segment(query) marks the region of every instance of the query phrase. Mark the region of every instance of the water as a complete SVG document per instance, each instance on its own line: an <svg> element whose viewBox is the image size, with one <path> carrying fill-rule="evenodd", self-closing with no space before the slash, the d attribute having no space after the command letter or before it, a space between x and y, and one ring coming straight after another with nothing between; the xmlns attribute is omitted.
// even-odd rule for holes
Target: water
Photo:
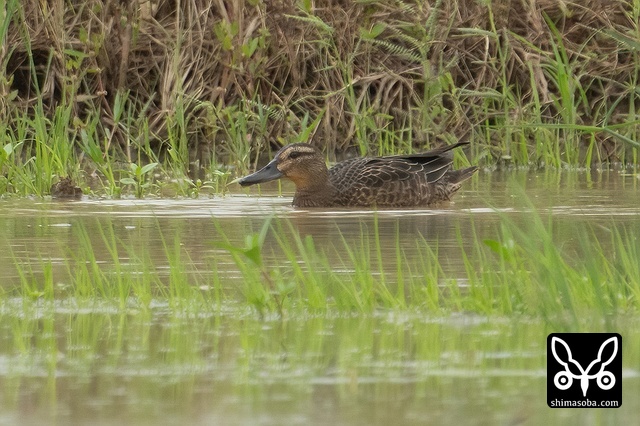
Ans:
<svg viewBox="0 0 640 426"><path fill-rule="evenodd" d="M245 236L259 231L269 217L285 239L293 233L312 236L317 247L325 250L339 269L345 241L374 240L377 227L385 270L396 271L396 240L410 264L421 262L417 240L438 246L438 257L448 277L464 276L461 248L473 245L473 239L496 239L502 222L509 219L526 229L531 208L553 221L558 244L575 244L572 228L589 226L605 242L612 226L640 235L640 180L635 176L578 173L550 174L526 173L484 173L459 193L453 204L442 209L380 210L298 210L290 208L290 197L269 196L270 186L263 186L262 192L194 200L88 200L61 202L23 199L0 201L0 424L301 424L542 424L633 424L640 409L640 364L626 359L622 407L614 410L553 410L546 408L546 335L554 330L541 321L524 318L486 317L469 313L434 314L427 311L378 311L372 314L342 313L281 318L274 313L261 318L239 297L201 314L177 312L164 298L155 296L150 309L123 308L98 298L89 306L68 298L26 304L11 292L21 281L19 269L28 270L37 282L50 274L61 289L70 278L69 259L83 251L79 228L87 229L97 262L107 268L114 260L100 232L110 229L124 249L116 253L122 265L130 261L128 253L147 256L162 281L170 276L165 246L172 246L175 234L189 259L185 272L196 282L205 282L215 274L222 277L225 288L236 288L243 281L235 264L223 248L216 222L234 245L244 245ZM638 316L618 321L616 325L626 342L639 342ZM265 263L287 266L273 234L265 241Z"/></svg>

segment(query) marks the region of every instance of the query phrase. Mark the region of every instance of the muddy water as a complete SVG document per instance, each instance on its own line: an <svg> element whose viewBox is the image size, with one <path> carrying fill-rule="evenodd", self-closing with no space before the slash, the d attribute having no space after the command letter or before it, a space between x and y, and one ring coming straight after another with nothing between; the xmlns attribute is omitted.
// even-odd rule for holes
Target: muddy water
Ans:
<svg viewBox="0 0 640 426"><path fill-rule="evenodd" d="M22 312L15 308L21 301L0 295L0 424L86 424L391 424L537 424L544 422L579 424L631 424L640 410L640 365L626 370L622 408L615 410L548 410L546 404L544 337L549 331L542 324L509 318L500 319L461 315L434 317L428 313L402 314L387 311L373 316L289 318L285 323L275 318L260 319L238 300L218 316L193 319L171 316L166 305L150 312L114 312L97 302L93 310L74 311L73 304L62 300L52 311ZM97 260L106 266L114 259L102 242L101 230L110 229L122 244L149 256L160 274L168 274L164 244L177 234L198 275L209 275L213 264L228 287L242 279L228 254L215 245L221 240L216 222L233 244L243 245L246 235L259 231L269 217L285 236L292 232L313 236L315 244L340 258L341 241L360 241L363 235L373 239L377 228L386 269L395 270L396 240L409 260L420 261L416 242L423 239L438 247L438 256L448 276L463 275L460 247L473 244L473 239L495 239L501 222L507 219L528 227L527 211L534 208L557 223L558 242L571 244L570 226L588 225L605 236L612 225L640 235L640 181L637 176L577 173L551 174L531 173L483 173L459 193L452 204L440 209L381 210L298 210L290 208L290 197L271 196L269 185L256 192L194 200L83 200L71 203L36 200L0 200L0 290L8 294L21 280L16 265L44 278L43 259L51 263L55 279L64 280L69 256L79 249L78 227L88 230ZM621 325L620 334L639 341L637 317ZM280 263L274 237L269 236L264 253L269 262ZM45 340L55 339L54 350Z"/></svg>

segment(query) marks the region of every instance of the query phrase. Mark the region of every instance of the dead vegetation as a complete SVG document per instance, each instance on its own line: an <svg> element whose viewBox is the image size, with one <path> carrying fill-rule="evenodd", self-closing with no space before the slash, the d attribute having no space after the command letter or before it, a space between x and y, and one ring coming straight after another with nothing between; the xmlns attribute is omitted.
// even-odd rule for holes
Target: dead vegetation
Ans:
<svg viewBox="0 0 640 426"><path fill-rule="evenodd" d="M74 122L69 127L84 127L94 116L107 149L118 149L127 155L147 141L159 152L181 131L187 142L190 159L206 159L242 150L237 145L251 143L254 153L269 144L281 144L305 137L335 153L354 147L370 149L383 140L395 146L408 142L417 147L466 138L491 158L510 158L520 145L530 151L520 161L535 162L540 125L567 125L567 129L541 128L553 135L577 141L564 150L595 145L597 153L590 161L631 161L632 145L594 128L621 125L614 130L630 140L638 141L637 121L640 35L638 2L589 0L570 2L550 0L441 1L253 0L27 0L9 1L4 16L7 24L0 53L3 120L8 120L15 111L30 112L40 99L48 115L59 105L73 105Z"/></svg>

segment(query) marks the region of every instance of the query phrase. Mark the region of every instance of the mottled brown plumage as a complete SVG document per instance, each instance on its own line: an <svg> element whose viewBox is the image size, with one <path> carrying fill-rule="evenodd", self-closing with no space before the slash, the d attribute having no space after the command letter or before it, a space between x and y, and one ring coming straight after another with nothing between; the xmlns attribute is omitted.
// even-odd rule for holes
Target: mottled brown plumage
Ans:
<svg viewBox="0 0 640 426"><path fill-rule="evenodd" d="M419 154L378 157L368 157L352 159L338 163L332 169L327 169L324 159L318 150L309 144L301 143L288 145L279 150L272 161L259 171L238 180L242 187L285 177L293 181L296 186L293 205L299 207L369 206L384 207L403 207L426 206L449 200L460 187L461 182L471 177L478 168L474 166L459 170L451 170L453 159L451 150L469 142L460 142Z"/></svg>
<svg viewBox="0 0 640 426"><path fill-rule="evenodd" d="M81 188L76 186L73 180L69 177L66 177L59 180L59 181L52 185L50 192L52 198L65 199L78 199L82 197L82 192Z"/></svg>

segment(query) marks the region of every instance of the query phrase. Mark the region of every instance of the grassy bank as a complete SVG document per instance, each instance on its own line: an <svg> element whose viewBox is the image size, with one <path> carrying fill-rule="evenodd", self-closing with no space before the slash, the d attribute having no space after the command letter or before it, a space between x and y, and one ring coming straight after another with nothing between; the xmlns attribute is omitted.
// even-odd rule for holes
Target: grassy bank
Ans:
<svg viewBox="0 0 640 426"><path fill-rule="evenodd" d="M473 141L469 159L481 165L522 165L538 167L590 166L612 163L637 164L639 80L640 8L637 2L603 2L561 3L534 0L524 7L507 2L443 1L354 2L236 1L189 0L177 6L167 1L117 3L98 0L48 2L6 0L0 22L0 139L0 193L47 195L52 182L62 176L71 176L84 188L106 195L155 193L150 184L174 181L168 192L191 196L204 190L219 191L229 177L244 173L272 149L287 142L308 141L325 148L330 161L345 155L378 154L417 150L461 139Z"/></svg>

